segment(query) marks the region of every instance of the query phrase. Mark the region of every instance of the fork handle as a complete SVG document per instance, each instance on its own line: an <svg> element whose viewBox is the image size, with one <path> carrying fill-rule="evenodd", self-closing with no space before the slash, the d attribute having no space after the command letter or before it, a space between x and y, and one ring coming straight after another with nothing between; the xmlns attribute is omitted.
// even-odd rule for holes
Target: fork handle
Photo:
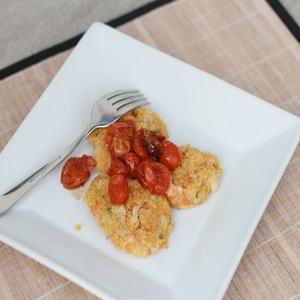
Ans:
<svg viewBox="0 0 300 300"><path fill-rule="evenodd" d="M88 125L81 135L60 153L48 163L44 166L35 172L23 181L2 196L0 196L0 217L4 213L11 207L42 179L53 170L60 164L81 145L89 134L93 129L92 125Z"/></svg>

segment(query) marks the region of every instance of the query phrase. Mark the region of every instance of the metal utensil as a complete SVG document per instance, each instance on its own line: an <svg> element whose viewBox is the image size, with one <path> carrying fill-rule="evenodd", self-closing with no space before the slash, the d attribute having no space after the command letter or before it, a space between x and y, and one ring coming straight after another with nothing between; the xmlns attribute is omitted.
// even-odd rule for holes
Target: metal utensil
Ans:
<svg viewBox="0 0 300 300"><path fill-rule="evenodd" d="M97 128L104 128L115 122L123 115L131 110L150 103L138 90L119 90L107 94L102 97L93 105L91 113L91 118L90 122L79 137L65 149L56 157L54 158L47 164L35 172L23 181L6 193L0 197L0 216L6 212L9 209L44 177L61 163L80 146L90 133Z"/></svg>

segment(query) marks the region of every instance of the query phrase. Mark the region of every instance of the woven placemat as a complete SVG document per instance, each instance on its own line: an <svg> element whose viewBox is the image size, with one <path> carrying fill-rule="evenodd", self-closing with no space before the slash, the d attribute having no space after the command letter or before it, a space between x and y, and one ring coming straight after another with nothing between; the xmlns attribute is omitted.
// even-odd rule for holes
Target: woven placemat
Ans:
<svg viewBox="0 0 300 300"><path fill-rule="evenodd" d="M219 0L202 1L187 0L174 2L121 26L119 30L167 53L217 76L261 98L300 117L300 46L265 1L249 0L245 1L233 0L221 5ZM300 299L300 227L300 149L298 146L248 246L228 289L224 299ZM8 246L0 242L0 299L96 299L97 298L59 275ZM22 121L70 53L68 51L55 56L0 82L0 150L4 147Z"/></svg>

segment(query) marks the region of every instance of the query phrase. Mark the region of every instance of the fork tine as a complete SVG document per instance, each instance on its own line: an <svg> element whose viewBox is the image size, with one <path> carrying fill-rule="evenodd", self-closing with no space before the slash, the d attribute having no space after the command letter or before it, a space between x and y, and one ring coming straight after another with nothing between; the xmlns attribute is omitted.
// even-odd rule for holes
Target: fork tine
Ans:
<svg viewBox="0 0 300 300"><path fill-rule="evenodd" d="M109 102L113 105L119 104L120 102L125 101L130 101L130 99L134 99L137 98L137 99L142 96L144 96L138 91L134 91L136 92L131 92L119 94L115 96L108 99ZM124 103L125 105L125 102Z"/></svg>
<svg viewBox="0 0 300 300"><path fill-rule="evenodd" d="M127 111L134 108L138 106L144 105L147 104L143 104L147 99L137 90L125 90L123 91L118 91L113 94L109 99L107 99L114 107L118 112L119 113L121 113L121 108L125 108L126 110ZM148 105L150 103L148 102L147 102Z"/></svg>
<svg viewBox="0 0 300 300"><path fill-rule="evenodd" d="M129 97L131 95L135 95L141 92L137 91L139 90L129 89L127 90L121 90L115 91L107 94L102 98L104 98L109 101L115 100L113 101L115 101L120 98L127 97L125 96Z"/></svg>
<svg viewBox="0 0 300 300"><path fill-rule="evenodd" d="M127 104L129 104L135 101L145 100L146 99L142 94L139 94L131 96L126 97L128 96L122 98L118 98L118 100L111 104L116 108L116 109Z"/></svg>
<svg viewBox="0 0 300 300"><path fill-rule="evenodd" d="M124 114L138 107L143 106L150 104L150 101L149 101L144 97L141 98L136 100L132 100L131 102L128 102L119 106L117 109L118 113L123 115Z"/></svg>

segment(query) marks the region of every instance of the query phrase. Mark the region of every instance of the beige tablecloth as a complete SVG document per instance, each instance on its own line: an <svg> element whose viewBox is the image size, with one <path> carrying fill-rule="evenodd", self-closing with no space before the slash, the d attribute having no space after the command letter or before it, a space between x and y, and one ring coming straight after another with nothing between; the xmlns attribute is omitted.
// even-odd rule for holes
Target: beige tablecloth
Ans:
<svg viewBox="0 0 300 300"><path fill-rule="evenodd" d="M171 3L138 18L117 29L169 54L225 80L295 115L300 116L300 45L264 0L230 0L225 2L217 0L179 0ZM300 150L298 146L247 248L223 299L300 299ZM0 241L0 299L98 299L92 294L5 244ZM0 150L3 149L15 131L54 76L69 54L71 50L55 56L0 82Z"/></svg>

